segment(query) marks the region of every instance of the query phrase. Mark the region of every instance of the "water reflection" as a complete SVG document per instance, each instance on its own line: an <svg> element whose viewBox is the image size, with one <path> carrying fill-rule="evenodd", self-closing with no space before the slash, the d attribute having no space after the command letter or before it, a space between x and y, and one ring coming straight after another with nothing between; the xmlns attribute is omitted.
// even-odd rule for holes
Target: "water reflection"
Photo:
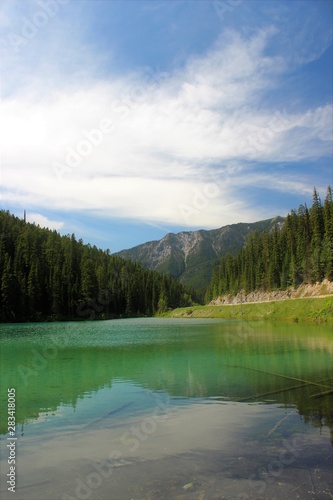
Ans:
<svg viewBox="0 0 333 500"><path fill-rule="evenodd" d="M332 444L333 418L333 383L332 364L333 344L331 331L328 327L272 324L255 322L236 322L185 320L154 320L150 319L78 324L22 325L1 326L1 413L6 414L7 387L15 387L17 395L16 420L20 425L41 419L45 413L52 414L65 405L75 409L81 400L93 400L98 392L105 394L117 384L126 382L141 389L136 397L142 399L143 390L164 392L179 403L230 401L247 403L282 404L287 408L295 407L305 422L317 427L326 426L330 427ZM121 391L113 391L113 406L127 404ZM6 434L7 426L2 421L0 432ZM100 412L110 411L101 403ZM88 410L86 418L92 418Z"/></svg>

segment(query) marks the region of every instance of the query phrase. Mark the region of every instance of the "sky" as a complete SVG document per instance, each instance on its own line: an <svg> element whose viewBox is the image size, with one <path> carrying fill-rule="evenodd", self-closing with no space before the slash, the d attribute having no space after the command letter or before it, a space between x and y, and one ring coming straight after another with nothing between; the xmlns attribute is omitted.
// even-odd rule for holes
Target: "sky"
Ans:
<svg viewBox="0 0 333 500"><path fill-rule="evenodd" d="M216 228L239 222L252 222L287 213L305 202L310 207L314 185L324 200L328 184L333 186L332 141L333 131L332 74L333 2L329 0L203 0L2 0L0 8L1 103L0 126L1 155L0 208L21 217L26 209L28 221L83 239L87 243L114 252L162 237L169 232Z"/></svg>

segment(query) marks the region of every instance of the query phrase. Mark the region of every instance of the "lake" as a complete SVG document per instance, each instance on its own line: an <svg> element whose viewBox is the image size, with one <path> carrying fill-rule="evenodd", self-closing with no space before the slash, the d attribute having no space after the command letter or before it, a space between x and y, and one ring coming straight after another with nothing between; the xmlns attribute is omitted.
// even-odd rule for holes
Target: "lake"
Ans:
<svg viewBox="0 0 333 500"><path fill-rule="evenodd" d="M1 365L1 500L60 500L218 499L331 499L333 491L333 381L333 334L330 326L200 319L164 319L147 318L91 322L77 322L0 325ZM8 389L15 389L15 435L8 434L7 415ZM15 494L8 490L9 453L15 460Z"/></svg>

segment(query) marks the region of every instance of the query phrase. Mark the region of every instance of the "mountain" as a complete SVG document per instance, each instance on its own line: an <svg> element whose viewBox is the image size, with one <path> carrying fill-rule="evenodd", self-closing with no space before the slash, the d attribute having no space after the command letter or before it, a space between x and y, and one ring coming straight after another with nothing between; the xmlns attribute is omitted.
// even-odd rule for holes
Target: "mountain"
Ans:
<svg viewBox="0 0 333 500"><path fill-rule="evenodd" d="M117 253L121 257L140 263L146 268L160 272L165 272L178 279L184 284L202 291L208 285L211 279L214 263L229 251L234 256L244 246L247 236L255 231L269 231L276 225L281 226L285 219L279 216L274 218L252 223L241 223L229 225L213 230L201 230L167 234L161 240L148 242Z"/></svg>

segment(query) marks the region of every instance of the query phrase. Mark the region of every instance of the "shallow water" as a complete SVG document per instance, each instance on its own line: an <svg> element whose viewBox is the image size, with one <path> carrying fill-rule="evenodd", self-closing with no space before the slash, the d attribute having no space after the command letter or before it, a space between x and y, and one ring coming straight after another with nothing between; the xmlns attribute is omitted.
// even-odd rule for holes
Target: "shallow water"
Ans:
<svg viewBox="0 0 333 500"><path fill-rule="evenodd" d="M131 319L100 322L0 325L1 365L1 440L1 498L22 500L115 499L191 498L202 499L281 499L332 498L332 452L333 394L318 395L333 389L333 336L331 327L279 323L189 319ZM16 494L7 490L6 475L9 471L7 443L13 438L7 432L7 388L16 389Z"/></svg>

